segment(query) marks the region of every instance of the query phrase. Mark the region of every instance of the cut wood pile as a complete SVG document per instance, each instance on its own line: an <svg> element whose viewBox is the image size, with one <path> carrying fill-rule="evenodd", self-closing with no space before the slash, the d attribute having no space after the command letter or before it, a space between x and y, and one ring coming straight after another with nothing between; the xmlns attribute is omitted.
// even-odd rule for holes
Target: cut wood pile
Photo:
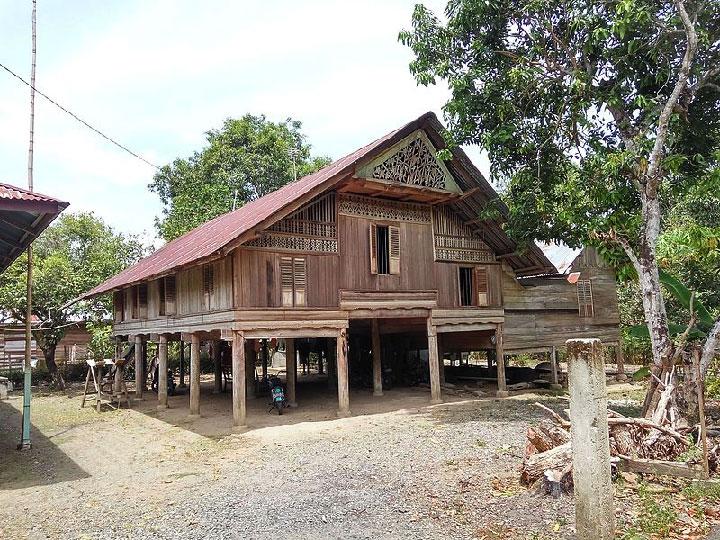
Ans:
<svg viewBox="0 0 720 540"><path fill-rule="evenodd" d="M682 430L659 424L650 419L626 417L608 408L608 422L611 460L614 471L620 470L698 478L706 477L701 450L690 442L697 439L698 429L693 430L686 428ZM570 421L551 409L539 403L533 404L546 411L551 418L542 420L535 426L528 428L524 459L521 469L521 480L524 484L537 486L538 491L557 497L572 490L572 459ZM712 437L708 437L708 459L709 471L716 471L720 445ZM569 416L567 409L564 413Z"/></svg>

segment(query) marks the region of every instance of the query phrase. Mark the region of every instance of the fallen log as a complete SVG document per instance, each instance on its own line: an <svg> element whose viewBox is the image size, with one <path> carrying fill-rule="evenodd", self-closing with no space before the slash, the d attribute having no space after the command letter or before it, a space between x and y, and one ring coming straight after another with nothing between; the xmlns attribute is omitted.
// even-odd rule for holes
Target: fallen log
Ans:
<svg viewBox="0 0 720 540"><path fill-rule="evenodd" d="M690 446L690 442L682 435L676 431L666 426L659 425L647 419L641 418L608 418L608 422L609 426L621 424L638 426L651 429L655 429L664 433L672 437L687 446Z"/></svg>
<svg viewBox="0 0 720 540"><path fill-rule="evenodd" d="M572 461L572 456L571 443L566 443L542 453L537 453L529 456L522 465L521 472L521 480L527 485L532 485L543 476L546 470L564 470Z"/></svg>
<svg viewBox="0 0 720 540"><path fill-rule="evenodd" d="M672 476L695 479L706 479L704 467L689 463L635 458L622 455L617 455L618 460L617 465L619 470L630 472L647 473Z"/></svg>
<svg viewBox="0 0 720 540"><path fill-rule="evenodd" d="M572 490L573 486L572 471L572 466L568 465L564 469L560 470L555 469L545 471L539 484L538 493L552 496L554 498L559 498L564 494L569 494Z"/></svg>
<svg viewBox="0 0 720 540"><path fill-rule="evenodd" d="M534 402L534 405L542 409L551 414L556 421L564 428L570 428L570 422L562 417L554 411L548 407L538 402Z"/></svg>

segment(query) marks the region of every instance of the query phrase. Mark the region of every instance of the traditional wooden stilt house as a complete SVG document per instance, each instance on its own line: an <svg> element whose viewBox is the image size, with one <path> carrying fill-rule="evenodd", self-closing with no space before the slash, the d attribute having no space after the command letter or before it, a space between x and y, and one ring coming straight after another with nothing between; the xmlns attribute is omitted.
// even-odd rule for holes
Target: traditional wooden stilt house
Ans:
<svg viewBox="0 0 720 540"><path fill-rule="evenodd" d="M442 127L435 115L428 113L317 172L205 224L170 243L84 295L114 294L114 333L118 338L139 344L148 339L158 340L161 367L167 361L167 341L185 339L191 342L190 415L199 415L199 369L200 341L225 340L232 343L233 414L235 426L245 423L245 395L254 373L254 340L278 337L286 340L288 373L295 373L294 339L321 338L332 344L328 372L336 381L340 415L350 414L348 341L359 360L371 364L375 394L382 395L382 350L402 346L426 350L432 402L440 402L445 352L495 350L499 396L506 395L504 364L505 353L544 350L564 346L566 339L579 336L599 337L608 345L619 343L618 312L612 271L589 250L573 262L571 274L558 270L538 246L522 253L501 227L505 207L489 184L460 149L452 149L450 160L437 160L436 152L443 147ZM482 217L488 203L500 210L500 217ZM160 407L168 404L160 368ZM291 402L295 393L295 377L287 377ZM142 347L136 347L138 363Z"/></svg>

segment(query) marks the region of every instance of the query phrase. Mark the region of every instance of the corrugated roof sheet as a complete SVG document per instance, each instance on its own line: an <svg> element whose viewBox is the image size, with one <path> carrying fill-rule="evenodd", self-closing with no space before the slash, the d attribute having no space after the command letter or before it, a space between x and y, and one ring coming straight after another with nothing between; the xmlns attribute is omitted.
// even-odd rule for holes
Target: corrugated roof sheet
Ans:
<svg viewBox="0 0 720 540"><path fill-rule="evenodd" d="M8 184L0 183L0 198L5 199L11 199L28 201L49 202L57 203L66 207L68 204L52 197L38 193L33 192Z"/></svg>
<svg viewBox="0 0 720 540"><path fill-rule="evenodd" d="M399 128L312 174L284 186L273 192L247 204L236 210L220 216L173 240L147 257L84 294L79 299L86 298L170 272L172 270L213 255L234 240L301 197L333 179L346 174L368 153L392 138L397 133L425 117L424 116Z"/></svg>
<svg viewBox="0 0 720 540"><path fill-rule="evenodd" d="M578 256L582 252L582 248L573 248L561 243L538 243L545 256L549 259L556 268L558 273L565 274L569 273L573 263Z"/></svg>

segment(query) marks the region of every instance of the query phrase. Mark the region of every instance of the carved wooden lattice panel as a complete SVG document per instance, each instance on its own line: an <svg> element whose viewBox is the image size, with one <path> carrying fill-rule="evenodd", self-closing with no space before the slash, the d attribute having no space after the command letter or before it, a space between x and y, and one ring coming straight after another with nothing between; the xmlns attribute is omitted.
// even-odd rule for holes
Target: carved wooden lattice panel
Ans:
<svg viewBox="0 0 720 540"><path fill-rule="evenodd" d="M251 247L278 250L321 252L326 253L334 253L338 252L337 231L337 213L335 197L335 193L329 193L314 198L295 212L272 225L258 238L248 241L245 245Z"/></svg>
<svg viewBox="0 0 720 540"><path fill-rule="evenodd" d="M339 204L339 214L349 216L375 219L421 223L425 223L429 224L432 220L429 206L420 204L391 201L387 201L354 195L342 195Z"/></svg>
<svg viewBox="0 0 720 540"><path fill-rule="evenodd" d="M445 174L437 162L433 151L419 136L384 161L373 168L373 178L441 189L445 189Z"/></svg>
<svg viewBox="0 0 720 540"><path fill-rule="evenodd" d="M491 262L495 260L495 256L492 250L477 233L467 226L463 222L456 214L446 207L433 208L433 232L435 248L435 260L478 263L476 262Z"/></svg>

